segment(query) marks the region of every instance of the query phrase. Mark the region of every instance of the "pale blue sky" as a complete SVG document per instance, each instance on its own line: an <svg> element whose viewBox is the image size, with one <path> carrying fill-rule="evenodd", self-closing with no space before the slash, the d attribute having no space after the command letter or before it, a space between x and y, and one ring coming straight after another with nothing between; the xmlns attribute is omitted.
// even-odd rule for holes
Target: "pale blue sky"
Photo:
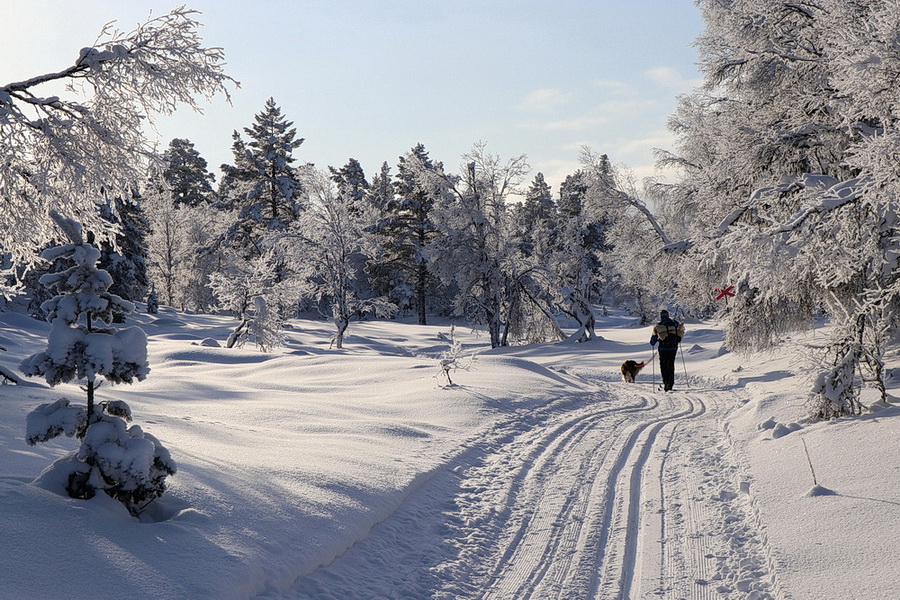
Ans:
<svg viewBox="0 0 900 600"><path fill-rule="evenodd" d="M201 12L205 44L225 48L228 73L242 84L232 95L232 107L219 98L206 107L204 116L183 112L159 123L163 148L173 136L191 139L218 177L218 165L231 161L231 131L248 126L272 95L305 140L294 156L322 167L344 165L351 156L359 160L371 179L385 160L395 169L398 157L420 142L452 171L458 168L461 156L480 140L503 158L526 153L535 172L542 171L555 189L566 174L576 171L579 149L584 144L645 176L653 173L652 147L673 147L665 122L676 106L676 97L699 84L694 43L704 24L693 0L357 0L193 0L112 0L88 2L55 0L0 0L0 85L69 66L83 46L92 45L103 24L114 19L123 32L145 20L151 9L157 16L184 2Z"/></svg>

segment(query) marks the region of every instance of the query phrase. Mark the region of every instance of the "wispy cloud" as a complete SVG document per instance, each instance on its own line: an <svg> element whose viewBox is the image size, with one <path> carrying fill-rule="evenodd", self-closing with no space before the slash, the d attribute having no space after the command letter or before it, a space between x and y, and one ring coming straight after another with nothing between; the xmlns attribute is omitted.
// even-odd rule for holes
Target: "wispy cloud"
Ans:
<svg viewBox="0 0 900 600"><path fill-rule="evenodd" d="M526 128L551 132L556 131L588 131L594 128L607 126L611 124L624 122L629 119L633 119L649 110L656 108L657 102L652 99L620 99L599 103L589 109L580 111L576 114L557 119L531 122L522 126Z"/></svg>
<svg viewBox="0 0 900 600"><path fill-rule="evenodd" d="M644 75L654 83L660 86L673 89L680 91L687 91L700 86L702 83L702 79L689 79L682 76L678 70L671 67L661 66L644 71Z"/></svg>
<svg viewBox="0 0 900 600"><path fill-rule="evenodd" d="M670 132L662 130L647 133L649 134L638 138L631 139L619 146L617 150L624 154L641 153L658 148L671 149L674 147L677 138Z"/></svg>
<svg viewBox="0 0 900 600"><path fill-rule="evenodd" d="M576 94L555 88L543 88L532 91L528 94L520 106L523 110L533 112L543 112L567 105L573 101Z"/></svg>
<svg viewBox="0 0 900 600"><path fill-rule="evenodd" d="M537 128L547 131L580 131L607 124L611 121L609 116L580 115L567 119L556 120L538 124Z"/></svg>
<svg viewBox="0 0 900 600"><path fill-rule="evenodd" d="M618 96L634 96L636 92L634 88L630 84L620 81L608 79L597 79L593 81L593 86L608 93L611 93Z"/></svg>

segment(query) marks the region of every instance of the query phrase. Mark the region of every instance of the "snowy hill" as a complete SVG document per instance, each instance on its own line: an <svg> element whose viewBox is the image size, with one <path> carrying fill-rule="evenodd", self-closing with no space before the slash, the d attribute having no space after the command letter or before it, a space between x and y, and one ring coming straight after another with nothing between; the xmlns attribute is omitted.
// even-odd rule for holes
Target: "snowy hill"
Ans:
<svg viewBox="0 0 900 600"><path fill-rule="evenodd" d="M135 318L148 334L151 374L140 384L100 388L99 398L127 400L139 425L165 443L179 467L168 491L137 520L111 499L70 500L51 476L32 483L49 464L77 446L67 437L29 448L24 442L25 416L38 405L62 397L83 402L77 386L48 387L40 380L0 387L0 530L6 548L0 555L0 598L294 599L437 598L899 599L900 577L890 565L897 548L900 459L892 450L900 430L900 411L892 404L861 418L814 424L803 420L809 366L802 348L819 334L800 335L777 352L743 357L722 351L723 337L715 323L688 322L673 394L653 390L654 363L643 370L634 386L623 383L617 371L623 359L650 359L649 329L618 313L600 320L601 340L491 350L484 336L458 326L454 334L475 357L468 369L452 373L454 386L439 377L439 357L448 347L449 324L426 326L380 321L353 323L343 350L329 350L330 325L319 321L293 320L286 346L270 353L205 345L207 337L223 341L235 323L220 317L164 312ZM0 313L0 366L17 374L19 360L45 346L48 325L13 313Z"/></svg>

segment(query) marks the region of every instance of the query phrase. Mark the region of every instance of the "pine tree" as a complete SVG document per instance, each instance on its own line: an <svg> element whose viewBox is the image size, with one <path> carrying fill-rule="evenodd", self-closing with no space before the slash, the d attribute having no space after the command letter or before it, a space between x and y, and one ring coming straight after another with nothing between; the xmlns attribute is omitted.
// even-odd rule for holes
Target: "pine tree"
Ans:
<svg viewBox="0 0 900 600"><path fill-rule="evenodd" d="M145 297L149 283L147 269L147 238L150 228L149 223L142 210L139 197L133 197L130 201L118 197L100 207L102 217L118 227L118 231L113 240L114 244L102 242L101 251L100 266L108 272L113 280L110 292L132 302L141 300Z"/></svg>
<svg viewBox="0 0 900 600"><path fill-rule="evenodd" d="M40 406L28 415L26 441L30 446L64 434L82 439L80 450L57 463L60 468L69 469L66 490L74 498L91 498L98 489L122 502L134 515L165 491L165 477L175 473L175 467L167 450L153 437L137 426L126 428L125 421L131 421L131 409L122 401L101 402L96 411L95 396L99 376L111 383L131 383L143 380L149 372L146 335L137 327L118 329L111 326L115 313L132 312L134 305L109 292L112 280L107 272L96 267L101 254L92 244L92 235L83 235L81 224L51 212L51 216L70 242L43 252L44 260L66 259L72 264L68 269L43 276L40 281L57 293L43 306L52 325L47 350L24 359L19 367L28 376L42 375L51 386L75 380L85 380L86 408L71 405L66 398Z"/></svg>
<svg viewBox="0 0 900 600"><path fill-rule="evenodd" d="M186 139L174 138L170 143L168 149L161 155L164 166L162 173L172 197L172 201L176 207L185 206L197 207L214 201L214 193L212 185L215 179L213 174L208 171L207 162L194 147L193 143Z"/></svg>
<svg viewBox="0 0 900 600"><path fill-rule="evenodd" d="M222 238L225 243L247 257L261 256L267 247L265 239L270 233L283 231L298 218L302 209L302 187L298 171L292 165L295 161L292 153L305 140L297 138L293 123L285 118L273 98L269 98L263 111L254 116L254 125L243 130L250 140L246 143L238 132L234 132L232 150L234 157L234 165L222 165L223 176L218 190L222 207L237 210L237 219Z"/></svg>

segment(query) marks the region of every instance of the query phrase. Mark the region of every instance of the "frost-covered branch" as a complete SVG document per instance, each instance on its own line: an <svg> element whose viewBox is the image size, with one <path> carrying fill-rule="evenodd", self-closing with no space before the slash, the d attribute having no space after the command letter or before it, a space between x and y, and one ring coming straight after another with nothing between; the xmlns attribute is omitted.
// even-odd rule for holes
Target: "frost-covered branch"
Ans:
<svg viewBox="0 0 900 600"><path fill-rule="evenodd" d="M238 83L223 73L224 50L201 45L195 11L182 7L148 21L125 35L107 24L94 47L82 48L71 67L0 86L0 195L7 207L0 212L0 228L7 232L3 247L21 261L52 237L52 226L45 217L49 209L76 216L97 233L104 231L96 216L95 199L104 195L123 195L144 176L146 163L153 155L153 147L142 129L158 115L171 113L182 104L201 112L197 96L208 99L221 92L228 99L227 85ZM64 86L66 97L57 95Z"/></svg>

